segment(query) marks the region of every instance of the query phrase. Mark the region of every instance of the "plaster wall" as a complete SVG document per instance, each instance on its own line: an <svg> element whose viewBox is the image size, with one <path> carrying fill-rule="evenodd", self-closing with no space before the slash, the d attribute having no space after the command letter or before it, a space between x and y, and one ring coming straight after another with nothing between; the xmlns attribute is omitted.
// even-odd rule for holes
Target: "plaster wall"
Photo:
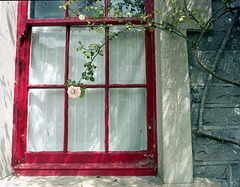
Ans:
<svg viewBox="0 0 240 187"><path fill-rule="evenodd" d="M0 179L10 174L11 174L11 157L12 137L13 115L13 104L14 90L14 86L15 54L16 52L15 47L16 37L17 5L17 1L0 1L0 21L1 19L0 28Z"/></svg>
<svg viewBox="0 0 240 187"><path fill-rule="evenodd" d="M156 44L155 49L156 58L157 106L158 152L159 174L163 182L167 186L199 186L193 178L193 165L192 150L191 127L190 95L190 85L188 61L188 53L186 40L180 37L172 35L164 31L157 30L155 33ZM188 0L189 9L199 9L204 12L205 19L208 19L211 15L211 0L203 1ZM160 9L162 12L162 16L164 17L172 12L172 9L168 5L172 2L169 0L160 0L155 3L155 9ZM188 30L196 30L195 26L190 23L181 25L180 30L185 36ZM157 21L161 21L161 17L156 17ZM203 183L202 186L206 186L208 185ZM219 184L215 184L214 185L219 186ZM180 1L181 4L184 1Z"/></svg>

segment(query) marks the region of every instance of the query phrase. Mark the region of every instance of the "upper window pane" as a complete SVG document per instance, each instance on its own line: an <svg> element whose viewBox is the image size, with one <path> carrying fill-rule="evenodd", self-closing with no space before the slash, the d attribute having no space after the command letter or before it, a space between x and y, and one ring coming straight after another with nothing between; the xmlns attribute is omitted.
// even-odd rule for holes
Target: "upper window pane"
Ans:
<svg viewBox="0 0 240 187"><path fill-rule="evenodd" d="M77 48L80 47L79 42L80 40L84 46L84 48L88 49L91 44L103 44L105 40L104 38L105 34L103 33L98 33L94 30L90 32L88 27L71 27L70 38L69 62L69 78L77 81L82 77L82 73L86 70L86 67L84 67L84 64L90 62L90 60L86 58L84 54L83 53L84 49L77 51ZM93 65L97 66L97 69L94 70L94 74L95 80L96 81L92 82L88 80L82 80L82 83L87 84L103 84L105 81L105 56L96 55L98 56L93 60ZM103 47L103 54L105 50Z"/></svg>
<svg viewBox="0 0 240 187"><path fill-rule="evenodd" d="M69 13L69 15L74 17L73 12L77 12L78 15L82 14L86 16L93 16L95 14L103 16L104 14L104 0L98 0L100 1L92 0L78 0L78 1L71 3Z"/></svg>
<svg viewBox="0 0 240 187"><path fill-rule="evenodd" d="M64 1L53 1L45 0L43 1L31 1L30 6L30 18L33 19L38 19L55 18L64 18L64 9L59 9L59 6L62 6L64 3Z"/></svg>
<svg viewBox="0 0 240 187"><path fill-rule="evenodd" d="M34 27L32 28L31 51L30 63L29 74L29 84L64 84L65 62L65 53L66 31L66 27Z"/></svg>
<svg viewBox="0 0 240 187"><path fill-rule="evenodd" d="M130 32L126 31L127 32L120 33L118 37L110 41L109 48L109 80L111 84L140 84L146 82L145 57L145 41L144 32L140 32L139 33L140 29L134 29ZM111 27L111 31L117 32L125 28L119 26Z"/></svg>
<svg viewBox="0 0 240 187"><path fill-rule="evenodd" d="M145 14L145 0L109 0L109 7L110 11L109 13L109 17L114 17L114 14L119 12L124 13L130 12L129 13L131 14L125 14L125 17L137 17Z"/></svg>

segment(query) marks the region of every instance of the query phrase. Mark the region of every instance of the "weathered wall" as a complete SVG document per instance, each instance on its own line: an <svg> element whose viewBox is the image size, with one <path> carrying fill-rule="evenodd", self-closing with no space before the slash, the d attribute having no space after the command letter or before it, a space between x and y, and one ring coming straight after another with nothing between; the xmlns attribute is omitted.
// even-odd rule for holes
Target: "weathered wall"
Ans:
<svg viewBox="0 0 240 187"><path fill-rule="evenodd" d="M0 179L11 173L11 153L13 117L13 112L14 82L14 74L15 58L15 54L16 50L15 49L16 33L17 5L17 1L0 1L0 21L1 19L0 28Z"/></svg>
<svg viewBox="0 0 240 187"><path fill-rule="evenodd" d="M193 135L192 137L193 145L194 173L194 177L202 177L215 178L222 183L222 187L240 187L240 147L232 144L219 142L209 138L196 136L195 130L197 126L199 114L199 109L204 87L203 83L209 75L199 67L194 59L194 55L192 50L189 46L189 67L191 87L191 116ZM240 88L226 84L217 80L214 78L211 84L205 107L204 120L204 130L208 131L214 134L240 141ZM225 48L220 62L217 67L217 74L234 81L240 78L240 20L234 28ZM212 64L216 54L233 17L232 13L229 13L214 24L213 29L210 33L203 38L203 43L200 48L201 56L204 62L208 65ZM214 0L212 3L214 13L220 7L222 0ZM193 39L197 37L197 33L189 33L187 35Z"/></svg>

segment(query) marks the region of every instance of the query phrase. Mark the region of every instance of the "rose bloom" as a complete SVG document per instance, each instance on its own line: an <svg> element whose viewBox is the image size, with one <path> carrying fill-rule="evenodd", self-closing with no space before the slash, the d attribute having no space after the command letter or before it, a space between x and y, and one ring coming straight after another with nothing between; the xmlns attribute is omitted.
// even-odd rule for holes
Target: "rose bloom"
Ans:
<svg viewBox="0 0 240 187"><path fill-rule="evenodd" d="M80 87L78 87L70 86L69 88L68 86L68 91L67 92L69 97L74 98L78 98L80 95L81 94Z"/></svg>
<svg viewBox="0 0 240 187"><path fill-rule="evenodd" d="M85 18L86 17L82 14L80 14L78 18L79 18L79 20L83 21Z"/></svg>

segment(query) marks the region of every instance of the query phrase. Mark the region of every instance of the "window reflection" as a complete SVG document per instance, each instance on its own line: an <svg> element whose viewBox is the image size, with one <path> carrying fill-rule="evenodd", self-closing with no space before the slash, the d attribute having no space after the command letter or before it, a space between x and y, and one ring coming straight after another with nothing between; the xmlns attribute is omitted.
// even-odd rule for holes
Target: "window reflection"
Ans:
<svg viewBox="0 0 240 187"><path fill-rule="evenodd" d="M32 19L36 19L53 18L64 18L64 11L63 9L59 9L59 6L62 6L64 3L64 1L51 1L46 0L42 1L31 1L30 8L30 18Z"/></svg>

